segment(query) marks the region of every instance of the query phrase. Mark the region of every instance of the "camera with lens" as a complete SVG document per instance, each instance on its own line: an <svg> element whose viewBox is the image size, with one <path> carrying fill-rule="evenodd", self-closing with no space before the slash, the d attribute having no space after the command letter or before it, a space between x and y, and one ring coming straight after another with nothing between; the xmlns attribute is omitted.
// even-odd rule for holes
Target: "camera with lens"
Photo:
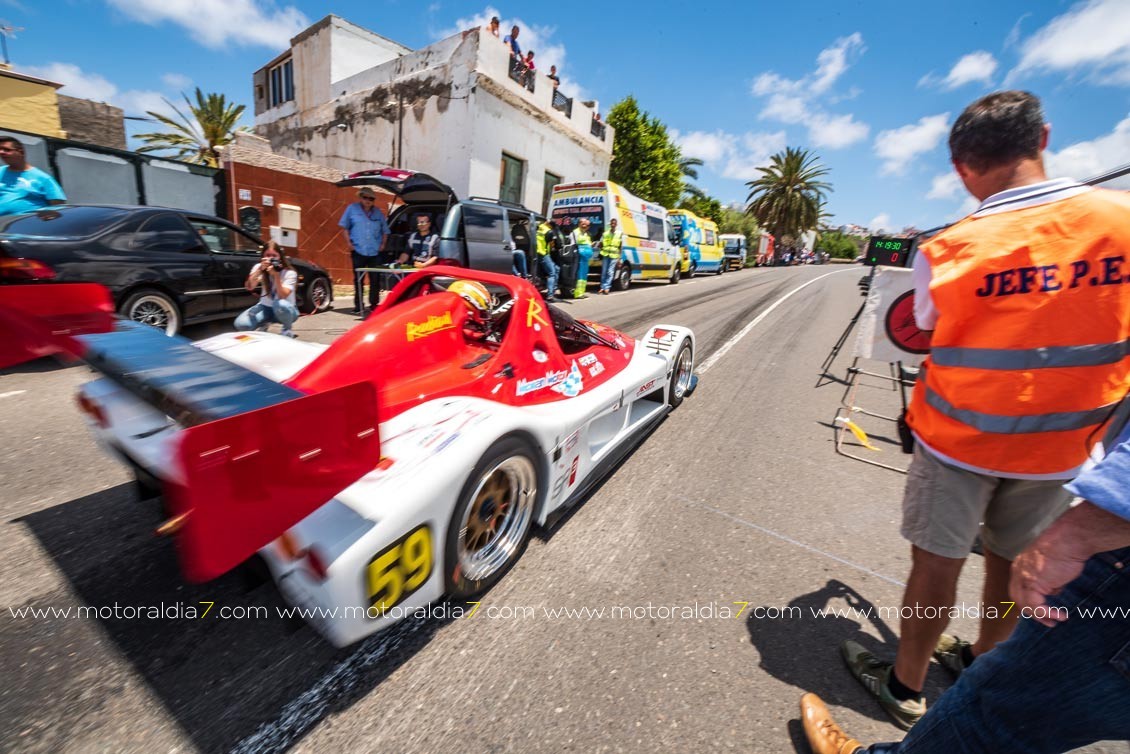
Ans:
<svg viewBox="0 0 1130 754"><path fill-rule="evenodd" d="M284 266L280 259L271 259L270 262L272 268L276 271L282 271L284 268Z"/></svg>

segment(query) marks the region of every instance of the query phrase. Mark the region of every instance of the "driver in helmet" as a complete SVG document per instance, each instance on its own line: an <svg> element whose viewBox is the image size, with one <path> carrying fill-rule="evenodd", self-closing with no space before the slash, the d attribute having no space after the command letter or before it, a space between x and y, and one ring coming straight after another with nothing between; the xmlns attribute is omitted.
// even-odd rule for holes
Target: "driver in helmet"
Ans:
<svg viewBox="0 0 1130 754"><path fill-rule="evenodd" d="M492 296L483 284L475 281L463 280L457 280L448 286L447 290L460 296L468 307L469 315L464 324L464 333L478 339L485 340L492 334L494 329L492 319Z"/></svg>

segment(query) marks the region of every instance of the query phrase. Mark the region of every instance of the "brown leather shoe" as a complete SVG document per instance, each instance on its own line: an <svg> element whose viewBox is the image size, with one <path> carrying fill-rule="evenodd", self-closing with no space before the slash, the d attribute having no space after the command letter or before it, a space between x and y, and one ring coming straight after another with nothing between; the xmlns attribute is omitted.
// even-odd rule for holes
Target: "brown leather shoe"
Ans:
<svg viewBox="0 0 1130 754"><path fill-rule="evenodd" d="M799 700L803 727L810 746L814 754L849 754L862 753L864 748L860 742L848 736L833 721L827 708L823 702L816 694L807 693Z"/></svg>

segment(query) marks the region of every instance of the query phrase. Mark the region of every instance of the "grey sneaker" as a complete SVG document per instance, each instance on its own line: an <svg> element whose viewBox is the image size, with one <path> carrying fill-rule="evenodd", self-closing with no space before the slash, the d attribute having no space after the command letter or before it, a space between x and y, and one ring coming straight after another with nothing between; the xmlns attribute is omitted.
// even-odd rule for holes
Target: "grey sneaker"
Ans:
<svg viewBox="0 0 1130 754"><path fill-rule="evenodd" d="M908 730L926 713L926 704L923 698L900 701L891 694L888 684L893 667L892 663L879 660L875 655L856 642L848 640L841 644L841 654L851 673L878 702L898 726L904 730Z"/></svg>
<svg viewBox="0 0 1130 754"><path fill-rule="evenodd" d="M971 646L969 642L952 635L942 634L933 653L938 662L956 677L960 676L967 667L963 657L963 647Z"/></svg>

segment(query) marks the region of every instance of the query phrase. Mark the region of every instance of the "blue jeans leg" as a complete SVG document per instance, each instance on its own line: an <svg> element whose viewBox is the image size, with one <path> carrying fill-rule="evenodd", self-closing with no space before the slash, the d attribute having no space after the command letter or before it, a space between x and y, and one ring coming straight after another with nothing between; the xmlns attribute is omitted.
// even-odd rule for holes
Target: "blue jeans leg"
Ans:
<svg viewBox="0 0 1130 754"><path fill-rule="evenodd" d="M297 320L299 313L295 306L287 300L278 300L273 303L272 311L275 321L279 322L282 326L282 332L285 334L291 331L293 323Z"/></svg>
<svg viewBox="0 0 1130 754"><path fill-rule="evenodd" d="M1130 696L1130 570L1130 548L1092 557L1081 575L1052 600L1053 605L1067 609L1070 618L1051 629L1023 618L1010 639L979 658L926 714L901 743L872 745L868 752L908 754L968 754L984 752L1024 752L1028 754L1049 754L1069 751L1097 741L1130 739L1130 719L1125 702Z"/></svg>
<svg viewBox="0 0 1130 754"><path fill-rule="evenodd" d="M513 251L512 273L517 276L523 278L527 278L528 274L527 259L524 251Z"/></svg>
<svg viewBox="0 0 1130 754"><path fill-rule="evenodd" d="M548 255L539 257L539 262L541 269L545 276L547 289L546 297L549 298L556 296L558 272L558 267Z"/></svg>
<svg viewBox="0 0 1130 754"><path fill-rule="evenodd" d="M257 303L238 315L234 324L237 331L246 331L262 329L266 329L266 326L272 322L276 321L274 312L271 307L261 303Z"/></svg>
<svg viewBox="0 0 1130 754"><path fill-rule="evenodd" d="M607 291L611 289L613 274L616 261L615 257L601 256L601 280L600 289Z"/></svg>

